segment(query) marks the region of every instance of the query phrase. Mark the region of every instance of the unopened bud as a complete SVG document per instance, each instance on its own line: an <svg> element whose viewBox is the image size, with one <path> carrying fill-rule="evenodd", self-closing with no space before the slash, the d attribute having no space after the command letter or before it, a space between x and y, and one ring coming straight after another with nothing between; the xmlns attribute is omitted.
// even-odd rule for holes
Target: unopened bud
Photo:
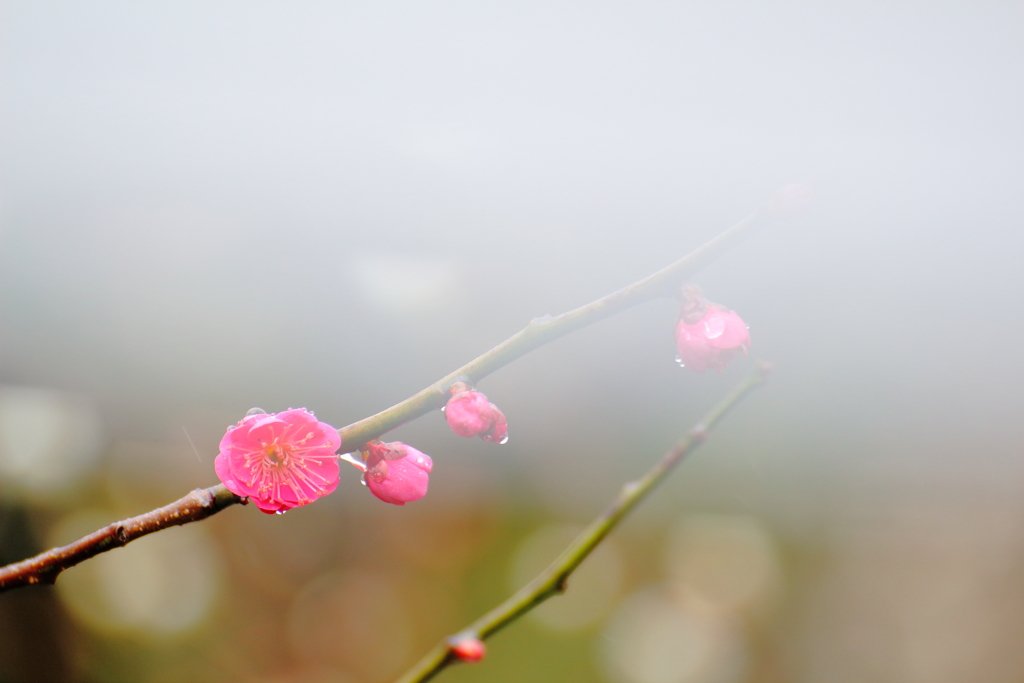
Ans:
<svg viewBox="0 0 1024 683"><path fill-rule="evenodd" d="M464 662L473 663L478 662L483 659L486 653L486 646L482 641L476 638L464 638L450 644L451 651L455 657Z"/></svg>
<svg viewBox="0 0 1024 683"><path fill-rule="evenodd" d="M374 441L367 444L363 452L364 464L366 476L364 480L371 493L384 502L400 505L420 499L427 493L432 463L431 457L404 443Z"/></svg>
<svg viewBox="0 0 1024 683"><path fill-rule="evenodd" d="M720 371L741 352L746 354L751 342L750 335L745 323L736 313L716 304L707 304L706 313L695 322L689 323L683 314L677 322L675 332L678 355L677 362L695 372L702 373L709 367Z"/></svg>
<svg viewBox="0 0 1024 683"><path fill-rule="evenodd" d="M506 443L508 434L507 421L503 413L481 393L471 389L465 383L455 383L451 389L452 396L445 407L444 412L447 423L453 432L460 436L469 438L477 436L486 441Z"/></svg>

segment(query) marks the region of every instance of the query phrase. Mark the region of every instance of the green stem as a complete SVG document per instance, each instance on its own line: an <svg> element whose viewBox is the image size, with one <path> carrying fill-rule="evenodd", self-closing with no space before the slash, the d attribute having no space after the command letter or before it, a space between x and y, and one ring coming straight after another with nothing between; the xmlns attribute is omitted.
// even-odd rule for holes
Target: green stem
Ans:
<svg viewBox="0 0 1024 683"><path fill-rule="evenodd" d="M397 683L418 683L429 680L446 667L458 661L452 652L452 645L466 638L486 639L548 599L566 590L568 578L593 550L620 522L637 505L648 496L657 485L662 482L681 460L703 443L709 432L729 410L754 388L764 382L770 369L768 364L759 362L754 372L709 412L699 424L640 479L625 484L617 497L544 571L523 588L460 632L442 641L400 679Z"/></svg>
<svg viewBox="0 0 1024 683"><path fill-rule="evenodd" d="M557 316L533 319L523 330L409 398L381 412L339 429L345 450L356 451L368 442L403 424L444 406L449 398L448 389L456 381L463 380L473 384L529 352L558 338L654 298L674 296L677 287L749 234L758 222L759 213L755 212L691 253L665 268L637 282L590 303Z"/></svg>

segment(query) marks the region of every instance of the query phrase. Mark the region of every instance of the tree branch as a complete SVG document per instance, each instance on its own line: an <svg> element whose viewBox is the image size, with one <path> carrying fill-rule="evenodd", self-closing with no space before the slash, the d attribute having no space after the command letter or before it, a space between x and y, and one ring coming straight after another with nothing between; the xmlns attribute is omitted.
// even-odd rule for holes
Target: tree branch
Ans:
<svg viewBox="0 0 1024 683"><path fill-rule="evenodd" d="M533 320L520 332L411 397L381 412L340 429L343 444L348 451L358 450L368 442L405 423L444 406L449 398L448 389L453 382L460 380L474 383L529 352L551 341L646 301L663 296L673 296L676 287L751 233L759 220L759 212L755 212L675 263L635 283L588 304L554 317L547 316ZM63 570L107 550L123 546L136 538L166 528L204 519L227 507L245 502L222 485L198 489L182 499L160 509L110 525L67 546L48 551L27 560L0 568L0 592L32 584L53 583Z"/></svg>
<svg viewBox="0 0 1024 683"><path fill-rule="evenodd" d="M27 560L0 568L0 592L24 586L44 583L53 584L62 571L96 555L125 545L133 540L163 529L204 519L229 506L247 502L226 489L223 484L205 489L196 489L178 501L145 514L113 523L68 545L50 550Z"/></svg>
<svg viewBox="0 0 1024 683"><path fill-rule="evenodd" d="M676 288L692 275L710 263L750 233L759 221L759 212L755 212L691 253L667 267L635 283L585 305L554 317L535 318L522 330L492 349L407 399L381 412L339 429L346 450L353 451L397 427L445 405L449 397L448 389L453 382L463 380L473 384L529 352L551 341L654 298L674 295Z"/></svg>
<svg viewBox="0 0 1024 683"><path fill-rule="evenodd" d="M453 652L453 647L463 640L472 639L484 640L548 599L565 591L569 577L594 549L636 505L640 503L675 467L684 458L707 438L709 430L736 404L754 388L764 382L770 369L770 365L759 361L753 373L707 414L699 424L640 479L627 483L605 511L595 519L552 564L522 589L462 631L443 640L400 679L397 683L419 683L429 680L445 668L459 660Z"/></svg>

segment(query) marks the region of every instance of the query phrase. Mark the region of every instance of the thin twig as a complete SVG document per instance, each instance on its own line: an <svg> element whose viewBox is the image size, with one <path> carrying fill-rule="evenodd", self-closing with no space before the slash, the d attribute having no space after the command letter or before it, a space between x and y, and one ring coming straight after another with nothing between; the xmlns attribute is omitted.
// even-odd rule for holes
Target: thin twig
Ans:
<svg viewBox="0 0 1024 683"><path fill-rule="evenodd" d="M370 441L403 424L446 405L449 385L458 380L474 383L529 352L553 340L646 301L663 296L673 296L677 286L752 232L758 222L759 212L755 212L675 263L635 283L588 304L557 316L533 319L525 328L502 343L409 398L379 413L339 429L345 451L357 450ZM222 484L206 489L198 489L181 500L149 513L113 524L67 546L48 551L27 560L0 568L0 592L27 585L54 582L61 571L101 552L124 545L138 537L169 527L203 519L244 500L229 491ZM196 500L208 498L217 503L196 509ZM117 529L141 529L124 537Z"/></svg>
<svg viewBox="0 0 1024 683"><path fill-rule="evenodd" d="M219 485L205 489L196 489L178 501L145 514L113 523L68 545L50 550L27 560L0 568L0 592L28 585L54 583L62 571L98 554L124 545L138 538L163 529L205 519L225 508L245 501Z"/></svg>
<svg viewBox="0 0 1024 683"><path fill-rule="evenodd" d="M529 352L551 341L642 303L659 297L672 296L679 285L749 234L758 222L759 212L755 212L691 253L667 267L637 282L590 303L554 317L547 316L532 320L525 328L502 343L409 398L381 412L340 429L344 448L350 451L357 450L370 441L414 419L444 406L450 397L448 390L453 382L461 380L473 384Z"/></svg>
<svg viewBox="0 0 1024 683"><path fill-rule="evenodd" d="M443 640L400 679L397 683L419 683L429 680L448 666L459 661L452 649L455 644L467 639L484 640L548 599L565 591L569 577L598 544L618 525L620 521L662 481L680 461L699 446L707 438L709 430L741 399L754 388L764 382L770 369L768 364L759 361L755 371L705 416L699 424L640 479L625 484L617 497L572 543L554 562L522 589L463 630Z"/></svg>

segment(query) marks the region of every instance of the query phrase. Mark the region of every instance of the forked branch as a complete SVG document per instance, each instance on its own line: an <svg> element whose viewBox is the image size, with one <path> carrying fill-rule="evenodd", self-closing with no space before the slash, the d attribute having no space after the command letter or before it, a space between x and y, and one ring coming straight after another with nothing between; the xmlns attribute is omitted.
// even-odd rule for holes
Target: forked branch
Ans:
<svg viewBox="0 0 1024 683"><path fill-rule="evenodd" d="M569 577L594 549L636 505L646 498L655 487L664 480L680 461L699 446L707 437L709 432L726 413L754 388L764 382L770 369L769 364L758 362L755 371L705 416L701 422L641 478L625 484L617 497L573 542L558 558L526 586L462 631L443 640L400 679L398 683L420 683L432 678L446 667L458 661L454 648L464 640L483 640L514 621L548 599L565 591Z"/></svg>

